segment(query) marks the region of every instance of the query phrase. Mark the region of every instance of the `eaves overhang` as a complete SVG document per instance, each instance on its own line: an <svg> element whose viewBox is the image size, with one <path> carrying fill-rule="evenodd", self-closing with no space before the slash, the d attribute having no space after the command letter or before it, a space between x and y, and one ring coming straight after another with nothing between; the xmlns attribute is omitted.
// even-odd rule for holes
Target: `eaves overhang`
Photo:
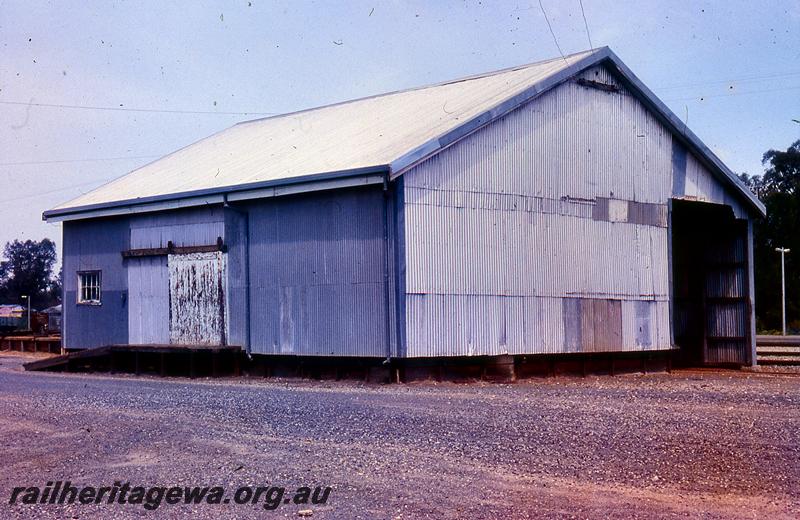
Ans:
<svg viewBox="0 0 800 520"><path fill-rule="evenodd" d="M390 170L387 164L378 166L323 173L291 178L191 191L81 206L48 210L43 213L43 220L53 222L117 216L218 204L256 199L290 195L300 193L381 184L388 178Z"/></svg>

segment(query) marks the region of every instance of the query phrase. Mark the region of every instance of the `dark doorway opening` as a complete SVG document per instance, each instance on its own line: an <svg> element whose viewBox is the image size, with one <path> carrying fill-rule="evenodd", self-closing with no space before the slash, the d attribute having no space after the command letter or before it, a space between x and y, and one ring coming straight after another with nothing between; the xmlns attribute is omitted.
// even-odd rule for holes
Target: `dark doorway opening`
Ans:
<svg viewBox="0 0 800 520"><path fill-rule="evenodd" d="M751 356L751 333L749 285L747 221L735 218L730 206L698 202L674 200L672 206L672 253L673 321L674 340L679 349L677 362L692 366L709 365L749 365Z"/></svg>

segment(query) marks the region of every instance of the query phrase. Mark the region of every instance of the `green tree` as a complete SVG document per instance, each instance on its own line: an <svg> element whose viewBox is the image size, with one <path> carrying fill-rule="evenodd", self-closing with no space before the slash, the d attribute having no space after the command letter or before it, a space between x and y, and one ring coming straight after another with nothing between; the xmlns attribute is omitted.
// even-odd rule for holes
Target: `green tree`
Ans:
<svg viewBox="0 0 800 520"><path fill-rule="evenodd" d="M60 280L53 277L52 269L56 259L56 251L55 244L50 240L46 238L40 241L27 240L23 241L15 240L6 244L3 253L3 259L0 263L0 300L4 303L20 303L22 295L29 295L31 299L31 304L33 308L41 309L57 303L60 299Z"/></svg>
<svg viewBox="0 0 800 520"><path fill-rule="evenodd" d="M800 139L784 151L768 150L763 157L765 171L762 177L740 176L743 180L763 202L767 209L767 217L756 222L754 242L756 309L759 329L780 329L781 319L781 292L780 258L775 247L786 247L792 250L786 257L787 322L790 328L800 332L800 265L800 180Z"/></svg>

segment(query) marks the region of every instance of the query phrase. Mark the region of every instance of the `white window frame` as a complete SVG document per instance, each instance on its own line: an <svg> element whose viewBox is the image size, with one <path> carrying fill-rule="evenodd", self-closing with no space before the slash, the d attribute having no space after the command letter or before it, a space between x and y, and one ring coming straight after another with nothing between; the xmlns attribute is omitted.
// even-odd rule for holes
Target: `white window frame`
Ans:
<svg viewBox="0 0 800 520"><path fill-rule="evenodd" d="M101 305L101 290L102 278L100 270L87 270L77 272L78 285L77 286L77 303L83 305Z"/></svg>

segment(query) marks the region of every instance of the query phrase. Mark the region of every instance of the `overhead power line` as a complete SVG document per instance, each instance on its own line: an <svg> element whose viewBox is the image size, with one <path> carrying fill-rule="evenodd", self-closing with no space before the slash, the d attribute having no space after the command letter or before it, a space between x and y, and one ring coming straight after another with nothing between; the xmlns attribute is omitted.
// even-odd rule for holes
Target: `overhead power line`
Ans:
<svg viewBox="0 0 800 520"><path fill-rule="evenodd" d="M662 99L664 101L683 101L696 100L701 101L710 98L717 98L734 97L740 95L746 95L793 90L799 90L800 86L790 86L790 87L771 89L753 90L741 92L734 92L723 94L717 94L697 96L677 98Z"/></svg>
<svg viewBox="0 0 800 520"><path fill-rule="evenodd" d="M161 155L145 155L141 156L128 156L114 157L98 158L76 159L55 160L33 161L5 162L0 163L0 166L10 166L33 165L59 164L70 163L92 162L105 161L130 160L156 158L163 156Z"/></svg>
<svg viewBox="0 0 800 520"><path fill-rule="evenodd" d="M275 115L278 113L268 112L242 112L220 111L188 110L159 109L151 108L134 108L121 105L117 107L109 106L96 106L78 105L47 103L41 103L17 101L8 101L0 100L0 104L10 105L42 107L69 109L76 109L109 111L156 113L185 114L231 115Z"/></svg>
<svg viewBox="0 0 800 520"><path fill-rule="evenodd" d="M60 164L91 162L116 161L148 159L161 158L164 154L159 155L120 156L114 157L93 158L79 159L65 159L34 161L24 161L0 162L0 166L18 166L37 165ZM675 98L666 98L662 100L666 102L685 101L702 101L708 98L720 98L775 92L794 90L800 89L800 86L792 86L782 88L739 91L722 94L717 94Z"/></svg>
<svg viewBox="0 0 800 520"><path fill-rule="evenodd" d="M43 196L89 186L94 185L100 185L109 182L114 179L100 179L56 189L44 191L40 191L26 196L8 198L4 199L0 199L0 203L14 202L34 198L39 198Z"/></svg>
<svg viewBox="0 0 800 520"><path fill-rule="evenodd" d="M145 108L83 105L54 103L41 103L28 101L6 100L0 100L0 104L4 105L40 107L66 109L109 111L178 114L226 115L261 116L279 115L279 113L273 112L245 111L241 112L225 111L183 110L152 108ZM800 76L800 71L792 71L775 74L742 76L738 78L676 85L658 86L652 88L660 91L681 89L691 87L716 85L721 84L754 82L773 79L788 78ZM543 9L542 9L553 39L563 59L566 59ZM591 46L593 44L588 30L588 24L586 24L587 32L587 37Z"/></svg>
<svg viewBox="0 0 800 520"><path fill-rule="evenodd" d="M543 14L556 46L563 60L568 63L564 54L559 44L556 36L551 25L544 8L541 0L539 0L539 4L541 11Z"/></svg>
<svg viewBox="0 0 800 520"><path fill-rule="evenodd" d="M668 90L681 89L691 87L725 84L740 83L748 83L781 78L790 78L796 76L800 76L800 71L796 71L792 72L786 72L777 74L742 76L744 77L722 80L715 80L704 82L653 87L658 90Z"/></svg>
<svg viewBox="0 0 800 520"><path fill-rule="evenodd" d="M584 8L582 2L582 0L579 0L579 2L583 19L590 48L592 51L594 48L591 38L585 13Z"/></svg>
<svg viewBox="0 0 800 520"><path fill-rule="evenodd" d="M78 159L62 160L34 161L25 161L4 163L0 163L0 166L7 166L37 164L51 164L81 162L143 159L161 157L160 155L147 155L145 156L111 157L105 158ZM662 100L668 102L673 101L702 100L706 98L733 97L737 95L755 94L791 90L800 90L800 86L786 87L788 88L769 89L705 96L697 96L685 98L674 98ZM88 181L89 182L58 189L41 192L26 196L4 199L0 199L0 203L2 203L39 197L50 194L87 186L93 184L98 184L106 182L112 179L101 180ZM800 120L792 120L800 124Z"/></svg>

